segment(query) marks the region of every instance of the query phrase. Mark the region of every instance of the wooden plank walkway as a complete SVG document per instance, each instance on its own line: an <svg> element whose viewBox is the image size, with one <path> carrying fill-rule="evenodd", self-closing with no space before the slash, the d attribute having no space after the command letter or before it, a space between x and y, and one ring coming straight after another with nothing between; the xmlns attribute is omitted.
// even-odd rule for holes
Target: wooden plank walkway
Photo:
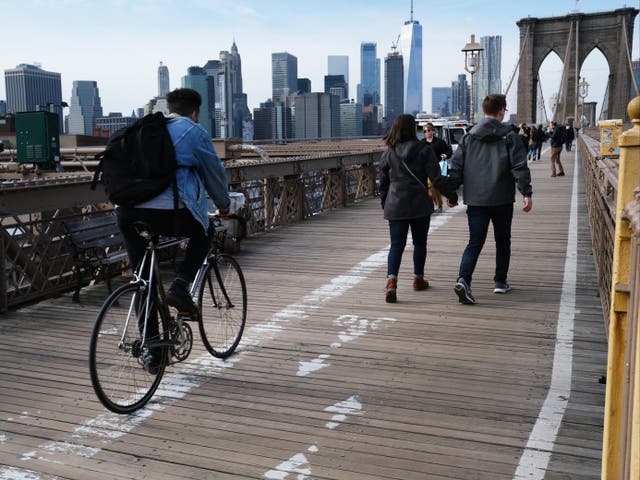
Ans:
<svg viewBox="0 0 640 480"><path fill-rule="evenodd" d="M452 289L467 236L464 206L433 216L427 270L432 287L423 293L411 290L411 251L406 252L400 276L397 305L383 302L388 232L377 198L246 240L239 256L249 287L249 326L237 354L225 363L209 358L198 340L188 361L170 369L150 406L132 417L108 413L95 398L88 376L87 351L94 316L105 295L104 285L82 289L82 305L72 303L70 294L0 316L0 479L377 479L599 479L605 387L597 381L606 371L606 341L592 258L582 181L577 182L574 224L571 220L574 156L563 153L567 177L549 178L548 157L531 165L534 178L534 210L527 215L516 209L510 282L515 289L507 295L492 294L493 241L489 238L472 283L478 305L459 305Z"/></svg>

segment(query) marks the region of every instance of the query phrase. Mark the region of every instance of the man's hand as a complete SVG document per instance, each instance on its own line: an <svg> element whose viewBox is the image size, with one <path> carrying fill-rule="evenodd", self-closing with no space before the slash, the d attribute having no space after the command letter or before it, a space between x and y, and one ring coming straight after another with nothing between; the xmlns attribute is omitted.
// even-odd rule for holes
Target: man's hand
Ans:
<svg viewBox="0 0 640 480"><path fill-rule="evenodd" d="M230 213L230 209L228 208L224 209L218 209L216 213L216 215L224 217L229 215Z"/></svg>
<svg viewBox="0 0 640 480"><path fill-rule="evenodd" d="M525 212L529 212L532 208L532 201L531 197L524 197L523 202L523 206L522 210Z"/></svg>
<svg viewBox="0 0 640 480"><path fill-rule="evenodd" d="M449 208L453 208L453 207L457 206L457 202L453 202L448 199L447 200L447 205Z"/></svg>

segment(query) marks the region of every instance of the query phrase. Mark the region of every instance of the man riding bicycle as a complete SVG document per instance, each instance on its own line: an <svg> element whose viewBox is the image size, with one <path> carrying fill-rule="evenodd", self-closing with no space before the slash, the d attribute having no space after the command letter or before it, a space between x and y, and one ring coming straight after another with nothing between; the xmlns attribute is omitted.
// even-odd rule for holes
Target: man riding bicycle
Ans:
<svg viewBox="0 0 640 480"><path fill-rule="evenodd" d="M157 196L140 204L129 207L117 206L116 211L118 226L122 234L132 267L136 267L145 255L146 243L136 232L132 225L137 221L147 222L155 234L184 237L189 239L182 263L178 266L176 276L167 293L167 304L195 316L198 310L189 292L189 287L208 252L210 244L208 236L209 220L207 201L207 193L222 215L228 214L230 201L225 170L213 147L210 136L204 128L198 124L199 110L202 102L200 94L195 90L184 88L175 90L166 95L170 113L167 128L174 145L178 167L176 174L178 209L175 209L173 184ZM145 359L145 366L151 370L161 362L160 358ZM155 330L149 335L157 335L157 320L148 325Z"/></svg>

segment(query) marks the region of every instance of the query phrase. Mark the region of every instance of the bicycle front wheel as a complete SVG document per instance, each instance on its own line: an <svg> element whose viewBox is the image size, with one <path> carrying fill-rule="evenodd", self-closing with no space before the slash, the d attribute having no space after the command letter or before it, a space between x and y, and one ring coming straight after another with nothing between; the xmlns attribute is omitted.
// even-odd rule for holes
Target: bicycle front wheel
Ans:
<svg viewBox="0 0 640 480"><path fill-rule="evenodd" d="M167 322L157 308L155 297L150 309L151 315L147 327L147 339L144 346L141 340L141 327L145 314L145 306L146 294L140 284L127 284L117 289L108 297L100 311L91 338L89 362L92 385L98 398L104 406L115 413L124 414L130 413L144 406L156 391L163 375L168 351L168 341ZM157 360L151 364L148 355L155 355ZM151 324L157 320L159 333Z"/></svg>
<svg viewBox="0 0 640 480"><path fill-rule="evenodd" d="M218 254L211 258L200 285L198 304L200 311L199 328L204 345L213 356L220 358L226 358L232 354L240 341L244 329L247 312L247 296L245 280L239 264L234 258L226 254Z"/></svg>

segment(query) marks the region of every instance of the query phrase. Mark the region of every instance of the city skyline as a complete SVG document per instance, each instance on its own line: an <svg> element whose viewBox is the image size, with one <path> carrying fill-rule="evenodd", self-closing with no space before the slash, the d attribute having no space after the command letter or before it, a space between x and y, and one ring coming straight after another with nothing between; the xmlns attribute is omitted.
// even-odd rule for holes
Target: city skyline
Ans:
<svg viewBox="0 0 640 480"><path fill-rule="evenodd" d="M279 2L279 8L253 1L187 0L178 8L168 0L136 2L73 0L24 1L19 4L0 0L5 22L5 38L22 38L25 24L30 25L30 42L14 42L15 47L3 50L0 66L3 70L15 68L20 63L41 63L43 70L61 73L63 101L70 101L73 80L91 80L97 82L105 115L111 112L129 114L158 94L157 71L160 61L169 68L171 88L177 87L190 66L202 66L236 43L242 57L243 77L250 111L271 97L271 53L286 51L298 58L298 76L311 79L313 91L322 91L328 55L344 55L349 57L350 84L354 86L360 82L360 46L362 42L374 42L378 44L377 58L385 59L410 13L410 2L358 1L346 3L328 0L321 9L288 1ZM502 83L505 87L515 68L519 51L519 31L514 22L529 15L539 17L562 16L577 10L583 13L611 10L627 5L623 0L542 0L534 4L538 11L527 5L508 1L485 1L481 6L474 0L452 0L434 8L425 1L414 1L414 17L423 28L423 111L431 110L431 87L449 87L464 70L462 48L472 33L477 36L502 35ZM600 102L599 91L603 96L608 69L589 57L583 73L592 85L588 99ZM635 18L633 59L638 58L639 21ZM560 59L554 59L548 68L558 74ZM515 87L511 88L509 102L515 109ZM6 99L4 82L0 82L0 99ZM280 22L292 11L292 21ZM97 18L99 22L84 22L82 18ZM555 82L542 80L543 88Z"/></svg>

